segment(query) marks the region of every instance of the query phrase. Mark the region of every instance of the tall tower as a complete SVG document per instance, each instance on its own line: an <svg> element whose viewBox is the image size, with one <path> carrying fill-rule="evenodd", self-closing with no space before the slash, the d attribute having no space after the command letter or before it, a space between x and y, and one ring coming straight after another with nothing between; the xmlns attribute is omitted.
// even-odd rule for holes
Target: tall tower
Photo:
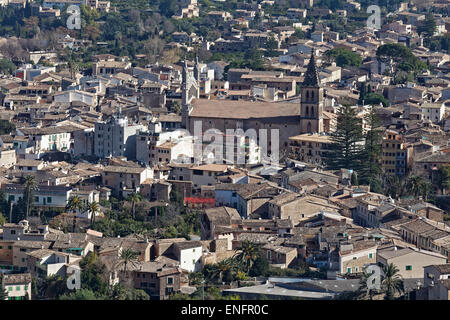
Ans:
<svg viewBox="0 0 450 320"><path fill-rule="evenodd" d="M323 88L321 88L319 75L316 64L314 53L312 53L305 77L300 90L301 97L300 108L300 133L319 133L324 131L323 118L323 105L324 95Z"/></svg>
<svg viewBox="0 0 450 320"><path fill-rule="evenodd" d="M200 89L198 81L196 77L197 75L199 78L199 70L198 59L196 62L194 68L194 72L190 71L187 64L187 60L185 58L182 73L182 107L181 105L182 113L182 126L189 130L189 116L192 110L191 102L194 98L198 99L200 96Z"/></svg>

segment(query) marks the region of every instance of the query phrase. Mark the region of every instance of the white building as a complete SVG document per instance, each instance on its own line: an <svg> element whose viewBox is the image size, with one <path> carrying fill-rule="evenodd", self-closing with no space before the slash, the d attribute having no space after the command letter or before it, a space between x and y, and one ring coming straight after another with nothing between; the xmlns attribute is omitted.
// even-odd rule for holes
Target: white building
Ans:
<svg viewBox="0 0 450 320"><path fill-rule="evenodd" d="M423 119L426 120L430 120L434 123L440 122L443 118L445 113L445 104L443 103L425 103L420 106L420 107L422 111Z"/></svg>
<svg viewBox="0 0 450 320"><path fill-rule="evenodd" d="M128 118L113 116L106 121L96 122L94 132L94 155L100 158L115 157L121 157L125 156L128 160L132 160L136 159L136 136L139 131L145 131L146 129L143 125L137 124L132 124L128 122Z"/></svg>
<svg viewBox="0 0 450 320"><path fill-rule="evenodd" d="M34 206L49 207L55 207L64 208L66 205L71 195L72 191L72 187L60 186L45 186L39 185L35 191L34 189ZM5 190L6 198L13 203L16 204L23 196L25 186L17 184L5 184Z"/></svg>
<svg viewBox="0 0 450 320"><path fill-rule="evenodd" d="M201 271L202 245L200 241L183 241L174 243L175 256L179 259L180 264L180 268L181 268L190 272L196 272Z"/></svg>
<svg viewBox="0 0 450 320"><path fill-rule="evenodd" d="M4 274L3 279L0 289L6 290L8 296L6 300L20 300L31 299L31 288L32 278L30 273L26 273L22 274Z"/></svg>
<svg viewBox="0 0 450 320"><path fill-rule="evenodd" d="M76 90L69 90L71 91L66 91L59 93L54 94L54 102L63 103L81 102L91 106L96 106L97 104L97 95L92 93Z"/></svg>

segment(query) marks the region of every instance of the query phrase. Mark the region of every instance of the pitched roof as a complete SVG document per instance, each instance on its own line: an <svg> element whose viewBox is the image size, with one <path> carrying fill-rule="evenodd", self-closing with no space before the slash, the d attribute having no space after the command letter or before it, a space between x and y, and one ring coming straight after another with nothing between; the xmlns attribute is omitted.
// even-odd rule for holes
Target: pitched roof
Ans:
<svg viewBox="0 0 450 320"><path fill-rule="evenodd" d="M194 99L192 102L193 109L190 115L191 117L210 118L237 119L259 119L268 118L291 117L298 117L300 114L300 109L297 103L289 103L255 102L239 100L218 100Z"/></svg>
<svg viewBox="0 0 450 320"><path fill-rule="evenodd" d="M450 263L446 263L448 264L436 265L430 265L436 268L441 274L450 274Z"/></svg>
<svg viewBox="0 0 450 320"><path fill-rule="evenodd" d="M10 285L17 284L30 283L32 280L31 274L29 273L24 273L22 274L5 274L3 277L3 281L4 285Z"/></svg>

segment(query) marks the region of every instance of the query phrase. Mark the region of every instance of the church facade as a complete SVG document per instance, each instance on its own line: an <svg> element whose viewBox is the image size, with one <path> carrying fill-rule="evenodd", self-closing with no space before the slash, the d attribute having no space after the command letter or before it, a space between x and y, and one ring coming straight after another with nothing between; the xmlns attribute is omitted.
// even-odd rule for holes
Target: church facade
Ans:
<svg viewBox="0 0 450 320"><path fill-rule="evenodd" d="M216 129L225 133L227 129L255 129L258 133L259 129L266 129L268 133L268 153L271 154L271 129L279 130L279 140L280 156L289 151L290 137L305 133L320 133L324 131L323 111L324 107L324 92L321 86L314 56L312 56L301 88L300 103L251 101L213 100L199 99L198 79L199 73L197 60L195 63L193 72L189 70L185 61L183 72L182 122L184 127L194 134L194 123L200 121L204 132L209 129Z"/></svg>

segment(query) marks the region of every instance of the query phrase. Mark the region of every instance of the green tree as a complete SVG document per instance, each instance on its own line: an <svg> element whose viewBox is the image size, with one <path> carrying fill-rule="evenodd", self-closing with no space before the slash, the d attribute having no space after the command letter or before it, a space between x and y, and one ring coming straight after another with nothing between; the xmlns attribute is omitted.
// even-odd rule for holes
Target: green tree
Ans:
<svg viewBox="0 0 450 320"><path fill-rule="evenodd" d="M107 296L109 291L108 288L109 286L107 280L108 279L106 267L98 256L95 252L91 252L86 256L82 258L79 264L82 271L81 274L81 289L86 289L94 292L97 297L101 297L103 299Z"/></svg>
<svg viewBox="0 0 450 320"><path fill-rule="evenodd" d="M384 178L384 188L385 194L389 195L390 196L394 199L398 199L406 195L407 195L407 187L408 181L407 179L403 177L401 178L395 175L386 175Z"/></svg>
<svg viewBox="0 0 450 320"><path fill-rule="evenodd" d="M264 70L264 64L262 52L258 48L254 48L254 47L249 50L245 51L244 58L245 61L244 66L250 68L254 70Z"/></svg>
<svg viewBox="0 0 450 320"><path fill-rule="evenodd" d="M206 274L206 278L214 282L222 282L225 280L224 277L225 273L235 271L237 268L236 262L235 260L231 258L227 258L214 265L210 265L207 269L206 267L204 271Z"/></svg>
<svg viewBox="0 0 450 320"><path fill-rule="evenodd" d="M79 289L81 290L77 290L74 292L69 294L65 294L60 297L60 300L105 300L105 297L98 296L95 292L89 289Z"/></svg>
<svg viewBox="0 0 450 320"><path fill-rule="evenodd" d="M450 165L443 165L438 171L438 184L441 189L443 194L447 193L446 192L446 190L450 189Z"/></svg>
<svg viewBox="0 0 450 320"><path fill-rule="evenodd" d="M252 267L249 273L249 275L254 277L261 276L263 277L266 276L269 270L269 265L268 260L262 257L260 255L254 262Z"/></svg>
<svg viewBox="0 0 450 320"><path fill-rule="evenodd" d="M161 0L159 6L159 10L161 14L165 16L170 18L171 17L175 14L176 7L176 3L175 0Z"/></svg>
<svg viewBox="0 0 450 320"><path fill-rule="evenodd" d="M128 200L131 204L132 208L132 218L135 219L136 204L141 201L142 201L143 198L141 194L133 192L127 196L127 202Z"/></svg>
<svg viewBox="0 0 450 320"><path fill-rule="evenodd" d="M128 270L128 266L131 265L135 268L138 264L139 260L139 253L136 251L130 248L123 248L119 256L119 261L117 265L118 268L121 268L123 265L123 272L126 274Z"/></svg>
<svg viewBox="0 0 450 320"><path fill-rule="evenodd" d="M337 123L336 130L331 135L331 142L329 149L324 154L324 159L326 166L330 169L337 170L343 168L358 170L360 166L360 158L362 151L362 144L363 139L361 119L357 117L355 109L349 106L342 106L337 113Z"/></svg>
<svg viewBox="0 0 450 320"><path fill-rule="evenodd" d="M404 283L402 278L400 274L399 275L399 270L394 264L390 263L390 264L383 266L383 274L381 284L383 291L385 294L385 300L394 300L396 293L400 294L404 293Z"/></svg>
<svg viewBox="0 0 450 320"><path fill-rule="evenodd" d="M58 275L54 275L47 277L39 284L37 288L38 296L42 298L57 299L63 294L67 293L67 288L66 279Z"/></svg>
<svg viewBox="0 0 450 320"><path fill-rule="evenodd" d="M7 120L0 120L0 135L9 134L15 130L16 128L14 124ZM1 65L0 67L1 69Z"/></svg>
<svg viewBox="0 0 450 320"><path fill-rule="evenodd" d="M407 186L408 190L413 194L416 199L422 192L424 182L422 178L418 176L412 176L408 179Z"/></svg>
<svg viewBox="0 0 450 320"><path fill-rule="evenodd" d="M422 61L414 55L412 51L404 45L396 43L389 43L378 47L376 55L378 60L394 67L396 72L400 70L417 73L422 71L428 69L428 67L425 62Z"/></svg>
<svg viewBox="0 0 450 320"><path fill-rule="evenodd" d="M378 105L382 104L385 108L386 107L389 105L389 101L382 95L378 93L372 92L373 93L368 93L365 97L364 104L367 105Z"/></svg>
<svg viewBox="0 0 450 320"><path fill-rule="evenodd" d="M257 244L250 241L243 241L240 248L239 247L239 252L236 253L234 257L237 261L243 264L245 268L245 271L248 273L252 267L253 264L260 254L260 246Z"/></svg>
<svg viewBox="0 0 450 320"><path fill-rule="evenodd" d="M96 215L99 211L99 204L97 202L93 201L94 202L90 202L88 206L88 210L91 215L91 226L93 226L95 222L95 219Z"/></svg>
<svg viewBox="0 0 450 320"><path fill-rule="evenodd" d="M432 13L428 13L426 16L425 20L420 24L417 30L420 36L422 34L426 37L432 37L436 31L437 27L436 21Z"/></svg>
<svg viewBox="0 0 450 320"><path fill-rule="evenodd" d="M267 51L266 56L270 57L274 57L278 55L277 51L276 51L278 48L278 43L272 35L268 40L266 44L266 47Z"/></svg>
<svg viewBox="0 0 450 320"><path fill-rule="evenodd" d="M32 209L34 200L34 192L37 188L37 184L36 180L34 176L29 175L25 177L25 179L24 183L25 187L23 197L25 199L26 203L26 218L27 220L30 215L30 213Z"/></svg>
<svg viewBox="0 0 450 320"><path fill-rule="evenodd" d="M374 108L371 108L370 112L365 117L365 121L369 128L365 135L365 143L361 158L362 164L359 172L360 184L369 184L372 191L375 192L381 192L381 177L382 173L381 160L381 146L382 142L381 125L379 118L375 112Z"/></svg>
<svg viewBox="0 0 450 320"><path fill-rule="evenodd" d="M84 208L84 204L82 200L79 196L75 195L70 197L66 206L66 210L70 210L71 212L75 214L78 210L83 210Z"/></svg>
<svg viewBox="0 0 450 320"><path fill-rule="evenodd" d="M362 64L362 57L358 54L346 48L335 48L326 52L325 55L329 57L335 61L337 66L345 68L346 67L354 67L359 68Z"/></svg>
<svg viewBox="0 0 450 320"><path fill-rule="evenodd" d="M0 211L0 226L2 226L6 223L6 219Z"/></svg>

